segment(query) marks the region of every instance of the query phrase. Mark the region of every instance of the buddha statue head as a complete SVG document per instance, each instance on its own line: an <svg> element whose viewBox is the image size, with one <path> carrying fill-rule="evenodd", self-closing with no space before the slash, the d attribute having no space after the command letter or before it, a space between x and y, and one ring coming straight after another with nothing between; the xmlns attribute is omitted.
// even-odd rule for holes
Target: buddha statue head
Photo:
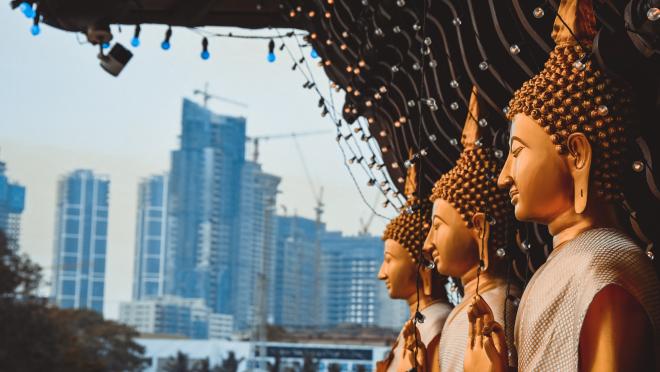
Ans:
<svg viewBox="0 0 660 372"><path fill-rule="evenodd" d="M419 295L427 300L446 298L444 287L446 279L433 270L427 270L420 265L421 252L424 239L429 229L429 224L431 213L431 203L415 196L417 175L413 164L408 170L404 193L407 197L407 201L400 214L389 222L383 234L384 246L384 259L378 274L379 279L385 281L390 297L394 299L405 299L410 303L417 302L417 276L421 279L421 290Z"/></svg>
<svg viewBox="0 0 660 372"><path fill-rule="evenodd" d="M622 196L622 167L626 153L626 132L630 130L633 111L631 95L626 86L608 77L590 57L590 48L594 33L594 14L590 1L563 1L552 34L557 43L542 71L525 83L515 94L509 105L508 117L511 121L510 151L498 181L500 187L508 189L517 219L548 224L553 235L553 221L572 219L588 210L595 215L607 212L603 208Z"/></svg>
<svg viewBox="0 0 660 372"><path fill-rule="evenodd" d="M504 192L498 189L495 180L499 168L494 149L481 145L479 130L476 120L479 116L476 92L473 92L470 102L469 113L462 135L463 150L454 167L440 178L434 186L430 199L433 203L431 226L424 247L425 255L434 262L438 272L451 277L464 278L467 273L475 273L479 265L483 271L498 272L503 265L498 264L507 254L506 248L513 232L513 221L511 207Z"/></svg>

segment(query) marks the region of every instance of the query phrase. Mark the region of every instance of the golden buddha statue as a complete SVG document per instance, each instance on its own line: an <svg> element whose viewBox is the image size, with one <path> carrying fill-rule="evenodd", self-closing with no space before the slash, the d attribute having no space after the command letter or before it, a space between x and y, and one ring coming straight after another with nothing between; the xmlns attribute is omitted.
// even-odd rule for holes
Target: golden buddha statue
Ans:
<svg viewBox="0 0 660 372"><path fill-rule="evenodd" d="M495 179L499 169L493 149L481 146L478 141L479 128L476 122L478 116L478 105L475 92L471 97L469 111L462 137L463 150L455 166L437 181L432 191L433 210L431 227L424 246L425 256L431 257L439 273L460 279L464 289L463 299L452 311L445 324L440 342L440 369L444 372L462 371L471 364L468 351L472 346L469 337L470 324L468 311L474 298L483 298L492 308L491 312L498 324L506 324L508 330L502 329L503 343L511 342L513 322L515 318L515 307L512 301L508 301L509 296L516 297L520 295L519 286L507 281L506 268L513 251L507 252L514 228L513 214L505 192L498 189ZM511 348L511 365L515 365L515 351Z"/></svg>
<svg viewBox="0 0 660 372"><path fill-rule="evenodd" d="M419 265L423 240L429 229L431 206L428 201L419 199L414 195L416 190L416 174L414 166L409 169L404 192L407 196L407 201L403 212L389 222L383 234L384 246L384 259L378 274L379 279L385 281L389 295L393 299L405 299L410 307L411 318L405 324L388 357L377 365L378 372L407 372L414 367L418 372L431 371L438 371L437 365L440 334L445 321L452 308L448 300L445 288L446 279L433 270L428 270Z"/></svg>
<svg viewBox="0 0 660 372"><path fill-rule="evenodd" d="M658 369L658 327L660 323L660 284L650 262L639 246L623 231L618 219L616 203L622 199L622 167L626 158L626 135L633 125L634 106L628 88L610 79L589 57L595 19L590 0L562 0L553 32L556 45L542 71L524 84L515 94L508 113L511 120L510 152L497 183L509 192L517 219L547 224L553 239L553 250L546 262L535 273L527 285L518 310L515 328L515 343L518 354L518 370L523 371L642 371ZM493 344L498 338L493 331L499 329L484 301L476 301L473 307L474 335ZM484 347L474 358L492 370L498 370L507 356L498 348Z"/></svg>

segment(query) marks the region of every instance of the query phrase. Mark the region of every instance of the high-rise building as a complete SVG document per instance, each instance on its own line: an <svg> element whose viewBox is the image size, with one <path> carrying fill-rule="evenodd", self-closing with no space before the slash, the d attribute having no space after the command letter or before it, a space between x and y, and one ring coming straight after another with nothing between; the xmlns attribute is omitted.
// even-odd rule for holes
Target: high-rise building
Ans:
<svg viewBox="0 0 660 372"><path fill-rule="evenodd" d="M231 315L213 313L204 303L204 299L187 299L170 296L147 299L121 303L119 317L121 322L133 327L141 333L154 334L177 335L195 339L230 339L233 329L233 320Z"/></svg>
<svg viewBox="0 0 660 372"><path fill-rule="evenodd" d="M246 119L218 115L186 99L183 103L182 122L182 133L180 139L180 149L172 152L168 197L168 226L164 293L185 298L202 298L214 312L231 313L232 309L231 298L232 280L231 265L232 253L237 247L240 184L242 168L245 161Z"/></svg>
<svg viewBox="0 0 660 372"><path fill-rule="evenodd" d="M321 305L321 317L325 320L325 324L329 326L347 323L394 328L401 327L406 318L405 303L389 299L385 286L377 277L379 269L383 259L383 242L379 237L369 236L344 236L339 232L327 232L321 241L322 253L322 274L323 291Z"/></svg>
<svg viewBox="0 0 660 372"><path fill-rule="evenodd" d="M4 232L7 237L9 248L16 252L19 246L20 228L20 217L25 205L25 187L18 184L10 182L6 174L6 164L0 161L0 230Z"/></svg>
<svg viewBox="0 0 660 372"><path fill-rule="evenodd" d="M241 174L241 185L239 209L239 218L236 250L232 250L232 302L235 327L241 331L267 321L268 307L268 283L272 268L272 254L275 248L276 228L275 214L277 190L280 181L279 177L263 172L260 165L251 161L244 164Z"/></svg>
<svg viewBox="0 0 660 372"><path fill-rule="evenodd" d="M77 170L62 177L58 185L56 223L53 263L53 300L61 308L88 308L99 312L103 312L104 285L106 261L108 218L109 186L110 182L107 176L96 175L90 170Z"/></svg>
<svg viewBox="0 0 660 372"><path fill-rule="evenodd" d="M136 231L133 289L133 300L139 300L162 296L164 288L163 283L164 278L166 238L168 182L168 175L156 175L143 179L138 186L138 205Z"/></svg>
<svg viewBox="0 0 660 372"><path fill-rule="evenodd" d="M320 243L319 238L324 234L325 226L313 220L297 216L277 216L277 233L276 244L272 262L273 266L269 292L271 308L270 312L271 322L278 325L290 327L318 326L322 325L318 316L321 289L319 280L320 258Z"/></svg>

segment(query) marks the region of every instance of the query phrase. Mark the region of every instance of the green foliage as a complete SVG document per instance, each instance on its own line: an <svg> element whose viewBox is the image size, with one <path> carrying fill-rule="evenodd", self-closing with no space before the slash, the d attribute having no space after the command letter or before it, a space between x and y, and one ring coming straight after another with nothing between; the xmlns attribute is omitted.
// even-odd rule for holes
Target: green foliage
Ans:
<svg viewBox="0 0 660 372"><path fill-rule="evenodd" d="M36 292L41 281L41 268L24 255L20 256L8 249L4 234L0 233L0 318L2 322L0 329L0 371L64 371L71 372L140 371L144 368L143 347L133 341L138 334L134 329L111 321L106 321L98 313L87 310L65 310L49 306L46 300L37 296Z"/></svg>

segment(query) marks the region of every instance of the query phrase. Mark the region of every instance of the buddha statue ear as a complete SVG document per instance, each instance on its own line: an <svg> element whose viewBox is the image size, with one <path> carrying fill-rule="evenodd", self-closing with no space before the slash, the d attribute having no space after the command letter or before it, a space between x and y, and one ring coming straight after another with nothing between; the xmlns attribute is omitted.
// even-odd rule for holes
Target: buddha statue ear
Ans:
<svg viewBox="0 0 660 372"><path fill-rule="evenodd" d="M422 284L422 290L424 295L426 296L430 296L434 293L432 292L433 288L433 271L435 270L429 270L423 267L419 269L419 273Z"/></svg>
<svg viewBox="0 0 660 372"><path fill-rule="evenodd" d="M485 271L489 268L489 255L490 257L489 246L490 224L489 224L485 214L481 212L478 212L473 215L472 220L473 230L476 235L477 245L478 251L478 255L481 261L483 261L483 266L482 270Z"/></svg>
<svg viewBox="0 0 660 372"><path fill-rule="evenodd" d="M574 209L577 214L583 213L586 208L588 200L589 188L590 169L592 160L592 148L590 143L586 136L582 133L578 132L570 135L567 140L568 153L567 157L568 161L568 166L573 180L574 188Z"/></svg>

